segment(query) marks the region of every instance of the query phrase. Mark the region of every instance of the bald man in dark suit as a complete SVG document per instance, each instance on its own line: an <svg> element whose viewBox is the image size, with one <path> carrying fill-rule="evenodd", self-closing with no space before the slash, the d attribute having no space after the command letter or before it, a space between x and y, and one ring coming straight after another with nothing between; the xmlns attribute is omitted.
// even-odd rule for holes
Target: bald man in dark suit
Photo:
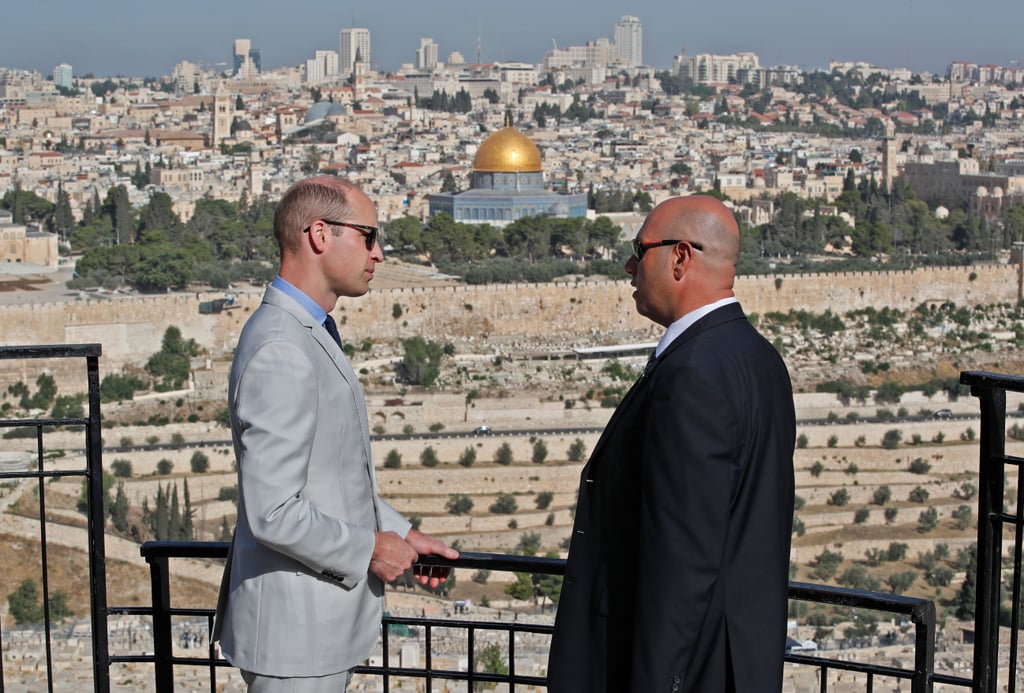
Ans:
<svg viewBox="0 0 1024 693"><path fill-rule="evenodd" d="M615 412L582 473L575 522L550 655L548 685L549 693L776 692L781 689L786 623L788 570L793 507L795 420L790 378L780 355L749 323L732 291L739 250L739 230L731 212L713 197L695 196L664 201L648 215L634 243L634 253L627 263L638 312L667 328L652 362Z"/></svg>

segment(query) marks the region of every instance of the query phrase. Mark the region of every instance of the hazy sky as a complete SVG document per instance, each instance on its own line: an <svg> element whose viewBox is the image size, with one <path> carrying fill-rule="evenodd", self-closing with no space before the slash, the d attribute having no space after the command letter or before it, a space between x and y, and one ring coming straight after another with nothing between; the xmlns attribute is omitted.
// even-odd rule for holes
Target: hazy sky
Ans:
<svg viewBox="0 0 1024 693"><path fill-rule="evenodd" d="M508 3L483 0L374 0L359 2L332 0L179 0L157 3L150 0L5 0L0 17L0 66L49 72L60 62L72 63L75 74L154 76L168 75L180 59L207 65L230 62L232 39L249 37L262 54L265 68L301 64L318 49L338 50L338 30L352 25L371 29L372 61L377 69L390 72L404 62L413 62L421 35L435 38L442 62L455 49L474 63L479 32L481 61L511 60L539 63L551 45L578 45L602 36L613 39L615 22L624 14L637 16L643 24L644 63L667 69L677 53L754 51L765 65L788 64L807 68L826 67L829 60L863 60L882 66L941 72L954 60L1004 65L1024 64L1024 43L1019 34L1024 22L1024 3L1020 0L749 0L634 0L614 3L607 0L517 0Z"/></svg>

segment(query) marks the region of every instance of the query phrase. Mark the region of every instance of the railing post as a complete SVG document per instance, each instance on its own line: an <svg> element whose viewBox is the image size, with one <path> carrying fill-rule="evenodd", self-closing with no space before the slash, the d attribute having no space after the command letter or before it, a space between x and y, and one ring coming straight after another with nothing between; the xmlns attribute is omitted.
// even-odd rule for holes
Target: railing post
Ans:
<svg viewBox="0 0 1024 693"><path fill-rule="evenodd" d="M169 559L165 556L148 556L146 560L150 562L152 592L154 657L155 673L155 689L157 693L173 693L174 689L172 655L173 657L173 639L170 609L169 572Z"/></svg>
<svg viewBox="0 0 1024 693"><path fill-rule="evenodd" d="M97 353L87 357L88 403L89 410L86 437L87 468L89 488L88 538L90 555L89 568L93 654L94 683L96 693L108 693L110 688L109 671L109 647L107 625L107 602L105 560L105 539L104 535L105 515L103 485L99 365L99 349L97 345Z"/></svg>
<svg viewBox="0 0 1024 693"><path fill-rule="evenodd" d="M1004 388L979 384L971 384L971 394L979 399L981 428L980 434L978 535L977 546L977 571L975 617L975 638L973 664L975 693L994 693L996 689L999 657L999 600L1001 579L1002 541L1002 514L1005 483L1003 465L998 462L1005 450L1003 423L1005 419L1006 394Z"/></svg>
<svg viewBox="0 0 1024 693"><path fill-rule="evenodd" d="M912 693L929 693L933 690L932 675L934 671L934 655L936 634L936 620L934 602L928 601L918 606L914 615L916 636L915 651L915 675L912 681Z"/></svg>

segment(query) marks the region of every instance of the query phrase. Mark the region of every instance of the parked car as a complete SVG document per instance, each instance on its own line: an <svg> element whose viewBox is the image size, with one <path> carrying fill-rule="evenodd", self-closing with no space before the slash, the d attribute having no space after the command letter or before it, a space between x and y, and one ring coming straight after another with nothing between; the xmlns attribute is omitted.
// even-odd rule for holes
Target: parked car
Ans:
<svg viewBox="0 0 1024 693"><path fill-rule="evenodd" d="M816 642L812 640L798 640L791 637L787 637L785 649L785 654L796 653L816 652L818 650L818 646Z"/></svg>
<svg viewBox="0 0 1024 693"><path fill-rule="evenodd" d="M952 418L952 411L949 409L940 409L933 413L933 418L947 419Z"/></svg>
<svg viewBox="0 0 1024 693"><path fill-rule="evenodd" d="M474 429L473 433L479 435L491 434L491 428L486 425L481 425Z"/></svg>

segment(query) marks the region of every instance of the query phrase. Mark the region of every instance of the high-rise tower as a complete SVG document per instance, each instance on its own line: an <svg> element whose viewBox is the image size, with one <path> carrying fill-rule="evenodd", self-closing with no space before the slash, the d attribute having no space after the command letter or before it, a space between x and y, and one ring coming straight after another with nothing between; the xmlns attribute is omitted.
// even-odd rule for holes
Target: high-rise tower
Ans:
<svg viewBox="0 0 1024 693"><path fill-rule="evenodd" d="M339 34L339 74L343 79L351 76L357 59L367 65L371 64L370 39L370 29L350 27L341 30Z"/></svg>
<svg viewBox="0 0 1024 693"><path fill-rule="evenodd" d="M420 46L417 52L417 69L422 70L432 70L436 67L438 60L438 45L432 38L426 37L420 37Z"/></svg>
<svg viewBox="0 0 1024 693"><path fill-rule="evenodd" d="M73 69L70 64L62 63L54 67L53 72L53 80L56 85L65 89L71 89L73 81Z"/></svg>
<svg viewBox="0 0 1024 693"><path fill-rule="evenodd" d="M252 79L261 72L261 54L259 50L252 48L250 39L236 39L233 44L233 75L245 80Z"/></svg>
<svg viewBox="0 0 1024 693"><path fill-rule="evenodd" d="M624 16L616 23L614 38L616 51L620 60L627 66L632 67L643 65L642 48L642 24L636 16Z"/></svg>

